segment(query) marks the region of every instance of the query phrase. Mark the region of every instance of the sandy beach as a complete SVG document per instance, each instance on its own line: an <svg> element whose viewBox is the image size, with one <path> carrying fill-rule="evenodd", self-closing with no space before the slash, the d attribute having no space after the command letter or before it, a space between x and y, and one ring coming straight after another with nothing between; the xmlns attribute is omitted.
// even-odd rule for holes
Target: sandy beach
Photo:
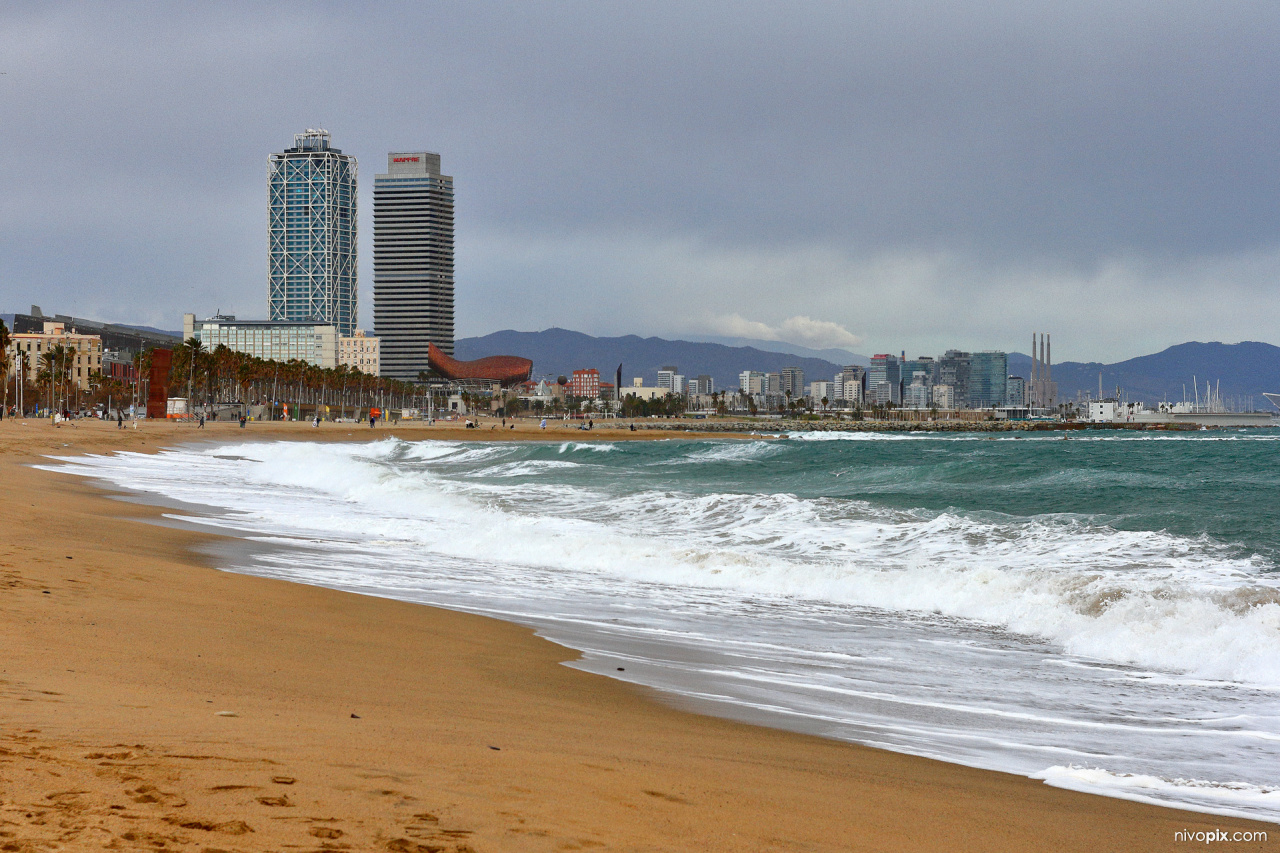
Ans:
<svg viewBox="0 0 1280 853"><path fill-rule="evenodd" d="M1205 845L1174 840L1177 831L1269 832L1271 842L1225 843L1227 850L1280 848L1280 827L1070 792L1022 778L689 713L669 706L653 692L560 665L576 655L516 625L456 612L217 571L219 537L151 523L165 511L112 498L86 480L32 469L42 456L148 450L193 440L427 438L484 440L672 438L671 432L521 428L464 430L454 426L388 428L348 425L210 423L203 431L186 424L146 423L138 431L96 421L54 427L45 421L0 421L0 851L127 849L214 851L314 850L461 851L552 850L825 851L1111 851L1202 849Z"/></svg>

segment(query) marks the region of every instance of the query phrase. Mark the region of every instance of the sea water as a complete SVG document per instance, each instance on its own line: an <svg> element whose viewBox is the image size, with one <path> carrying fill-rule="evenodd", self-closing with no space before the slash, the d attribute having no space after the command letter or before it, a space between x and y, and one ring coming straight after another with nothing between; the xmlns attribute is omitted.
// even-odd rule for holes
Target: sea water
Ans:
<svg viewBox="0 0 1280 853"><path fill-rule="evenodd" d="M532 626L543 636L584 653L575 666L657 688L673 701L702 711L1035 778L1078 790L1280 822L1280 432L1264 432L963 434L806 433L748 440L466 443L384 440L361 443L256 442L58 460L56 468L208 509L172 515L235 533L265 546L227 569L486 614Z"/></svg>

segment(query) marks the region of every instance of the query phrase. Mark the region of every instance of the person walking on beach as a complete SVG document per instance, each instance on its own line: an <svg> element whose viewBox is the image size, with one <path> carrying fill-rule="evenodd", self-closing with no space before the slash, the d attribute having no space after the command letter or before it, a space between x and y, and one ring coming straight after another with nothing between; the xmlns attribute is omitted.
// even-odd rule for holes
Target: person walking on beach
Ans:
<svg viewBox="0 0 1280 853"><path fill-rule="evenodd" d="M370 414L369 422L370 428L374 428L376 420L376 415Z"/></svg>
<svg viewBox="0 0 1280 853"><path fill-rule="evenodd" d="M123 429L123 417L122 413L119 409L117 412L117 425L118 429Z"/></svg>
<svg viewBox="0 0 1280 853"><path fill-rule="evenodd" d="M202 413L199 417L198 428L203 430L205 426L205 417Z"/></svg>
<svg viewBox="0 0 1280 853"><path fill-rule="evenodd" d="M246 424L246 416L242 413L239 419L239 425L241 429L244 429Z"/></svg>

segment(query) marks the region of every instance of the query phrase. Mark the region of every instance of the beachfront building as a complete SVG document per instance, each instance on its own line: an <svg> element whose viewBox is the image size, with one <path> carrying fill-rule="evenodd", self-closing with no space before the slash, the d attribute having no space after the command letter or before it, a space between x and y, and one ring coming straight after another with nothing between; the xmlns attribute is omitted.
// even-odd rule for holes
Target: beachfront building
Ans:
<svg viewBox="0 0 1280 853"><path fill-rule="evenodd" d="M268 183L269 261L269 313L270 321L313 324L322 323L333 325L341 335L352 335L357 318L357 280L356 247L357 230L356 159L332 147L329 131L310 129L294 136L294 147L269 155Z"/></svg>
<svg viewBox="0 0 1280 853"><path fill-rule="evenodd" d="M195 337L207 349L211 350L220 345L258 358L279 361L299 360L324 368L335 368L338 363L338 333L334 326L327 323L239 320L230 315L219 315L203 320L196 320L195 314L184 314L184 341Z"/></svg>
<svg viewBox="0 0 1280 853"><path fill-rule="evenodd" d="M598 368L574 370L566 390L568 394L573 397L595 400L599 398L600 390L600 376Z"/></svg>
<svg viewBox="0 0 1280 853"><path fill-rule="evenodd" d="M428 152L395 152L388 154L387 173L375 175L373 207L373 288L375 332L381 340L383 376L412 381L428 367L428 344L432 343L449 356L454 356L454 179L441 173L441 155Z"/></svg>
<svg viewBox="0 0 1280 853"><path fill-rule="evenodd" d="M834 382L820 381L816 380L809 385L808 395L813 402L821 404L824 398L829 403L835 399Z"/></svg>
<svg viewBox="0 0 1280 853"><path fill-rule="evenodd" d="M364 330L357 328L352 336L338 336L338 364L352 367L367 375L380 376L380 339L375 336L367 336Z"/></svg>
<svg viewBox="0 0 1280 853"><path fill-rule="evenodd" d="M29 381L42 367L41 359L60 345L68 361L59 367L66 370L69 378L81 390L89 390L91 377L101 371L103 352L101 336L68 331L64 323L45 321L42 331L11 334L8 349L8 371L6 379L16 376L19 355L25 360L25 373ZM75 354L69 355L74 348Z"/></svg>
<svg viewBox="0 0 1280 853"><path fill-rule="evenodd" d="M1008 373L1008 360L1007 353L998 351L984 351L972 353L970 365L968 406L975 409L998 408L1006 405Z"/></svg>

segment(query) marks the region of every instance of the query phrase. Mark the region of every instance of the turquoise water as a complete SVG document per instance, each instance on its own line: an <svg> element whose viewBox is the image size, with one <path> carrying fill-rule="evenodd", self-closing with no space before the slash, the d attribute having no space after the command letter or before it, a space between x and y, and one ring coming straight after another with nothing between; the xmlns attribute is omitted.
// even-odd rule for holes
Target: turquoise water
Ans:
<svg viewBox="0 0 1280 853"><path fill-rule="evenodd" d="M649 685L700 710L1044 779L1052 785L1280 821L1280 537L1275 526L1280 494L1280 431L1247 432L951 435L808 433L777 439L618 442L305 444L260 442L62 461L65 469L211 509L194 523L223 527L274 547L229 569L473 611L521 622L584 654L577 667Z"/></svg>

